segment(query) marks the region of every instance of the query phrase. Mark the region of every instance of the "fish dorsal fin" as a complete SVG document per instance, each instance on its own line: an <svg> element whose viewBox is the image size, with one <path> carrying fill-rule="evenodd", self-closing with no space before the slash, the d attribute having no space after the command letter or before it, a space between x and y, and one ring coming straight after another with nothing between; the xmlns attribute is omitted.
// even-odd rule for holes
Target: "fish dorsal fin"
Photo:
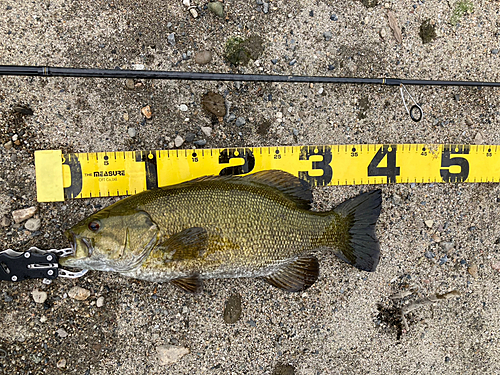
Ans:
<svg viewBox="0 0 500 375"><path fill-rule="evenodd" d="M252 182L268 186L277 189L288 198L295 202L299 208L309 209L312 202L312 193L310 185L305 181L287 172L279 170L267 170L248 175L240 178L247 182Z"/></svg>
<svg viewBox="0 0 500 375"><path fill-rule="evenodd" d="M262 278L268 283L278 288L291 292L295 292L302 291L310 287L317 279L319 275L319 264L317 259L313 256L303 256L298 258L294 261L288 264L278 271L270 275Z"/></svg>
<svg viewBox="0 0 500 375"><path fill-rule="evenodd" d="M206 229L199 227L191 227L171 236L165 241L157 246L156 251L160 251L167 253L166 260L169 261L174 261L194 259L201 257L206 249L208 241L208 235Z"/></svg>
<svg viewBox="0 0 500 375"><path fill-rule="evenodd" d="M198 275L191 275L193 276L183 278L179 278L171 280L171 283L182 290L186 292L193 293L197 293L201 291L202 287L202 282Z"/></svg>

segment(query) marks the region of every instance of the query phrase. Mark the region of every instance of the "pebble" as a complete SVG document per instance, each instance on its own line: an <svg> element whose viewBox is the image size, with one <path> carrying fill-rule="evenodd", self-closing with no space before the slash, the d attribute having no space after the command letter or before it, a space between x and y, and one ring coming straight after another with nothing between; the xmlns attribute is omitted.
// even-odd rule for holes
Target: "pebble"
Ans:
<svg viewBox="0 0 500 375"><path fill-rule="evenodd" d="M269 12L269 3L265 2L263 5L263 13L266 14Z"/></svg>
<svg viewBox="0 0 500 375"><path fill-rule="evenodd" d="M12 212L12 214L15 224L20 223L30 218L34 215L36 211L36 207L33 206L28 208L16 210Z"/></svg>
<svg viewBox="0 0 500 375"><path fill-rule="evenodd" d="M426 220L424 221L425 225L429 228L433 228L432 227L434 223L434 221L430 219L431 220Z"/></svg>
<svg viewBox="0 0 500 375"><path fill-rule="evenodd" d="M89 290L78 286L74 286L76 287L71 288L68 293L68 296L73 299L82 301L87 299L90 295L91 294Z"/></svg>
<svg viewBox="0 0 500 375"><path fill-rule="evenodd" d="M59 328L56 332L56 333L60 338L64 338L68 336L68 334L63 328Z"/></svg>
<svg viewBox="0 0 500 375"><path fill-rule="evenodd" d="M0 224L2 227L6 227L10 226L10 222L9 218L5 215L4 214L0 220Z"/></svg>
<svg viewBox="0 0 500 375"><path fill-rule="evenodd" d="M123 115L123 119L126 121L130 120L129 119L129 117L128 113L125 112Z"/></svg>
<svg viewBox="0 0 500 375"><path fill-rule="evenodd" d="M201 130L205 136L210 137L212 132L212 128L210 127L201 127Z"/></svg>
<svg viewBox="0 0 500 375"><path fill-rule="evenodd" d="M129 136L133 138L137 135L137 132L135 128L131 127L127 130Z"/></svg>
<svg viewBox="0 0 500 375"><path fill-rule="evenodd" d="M442 265L446 263L449 259L447 255L444 255L439 261L439 265Z"/></svg>
<svg viewBox="0 0 500 375"><path fill-rule="evenodd" d="M295 373L295 369L292 365L286 364L277 364L275 368L273 370L272 375L294 375Z"/></svg>
<svg viewBox="0 0 500 375"><path fill-rule="evenodd" d="M187 133L185 139L186 142L192 142L194 139L196 135L193 133Z"/></svg>
<svg viewBox="0 0 500 375"><path fill-rule="evenodd" d="M237 126L241 126L245 124L246 122L245 118L243 117L238 117L236 120L235 125Z"/></svg>
<svg viewBox="0 0 500 375"><path fill-rule="evenodd" d="M10 296L11 295L5 294L4 298L4 302L12 302L13 300L14 299Z"/></svg>
<svg viewBox="0 0 500 375"><path fill-rule="evenodd" d="M59 360L56 364L56 365L58 368L62 368L66 367L66 360L63 358Z"/></svg>
<svg viewBox="0 0 500 375"><path fill-rule="evenodd" d="M332 32L328 31L327 31L323 33L323 35L326 41L330 41L332 38L333 37Z"/></svg>
<svg viewBox="0 0 500 375"><path fill-rule="evenodd" d="M250 326L255 327L256 327L256 322L254 320L250 320L247 322Z"/></svg>
<svg viewBox="0 0 500 375"><path fill-rule="evenodd" d="M496 54L495 55L499 53L499 49L492 49L491 52L492 54Z"/></svg>
<svg viewBox="0 0 500 375"><path fill-rule="evenodd" d="M194 58L195 62L200 65L204 65L210 63L212 59L212 54L210 51L204 50L206 51L201 51L196 54Z"/></svg>
<svg viewBox="0 0 500 375"><path fill-rule="evenodd" d="M435 254L434 253L430 251L426 251L425 253L425 257L429 259L433 259L435 256Z"/></svg>
<svg viewBox="0 0 500 375"><path fill-rule="evenodd" d="M334 21L338 21L338 16L335 14L333 14L330 16L330 20Z"/></svg>
<svg viewBox="0 0 500 375"><path fill-rule="evenodd" d="M13 109L14 111L20 113L24 115L33 115L34 111L29 108L18 106L13 107Z"/></svg>
<svg viewBox="0 0 500 375"><path fill-rule="evenodd" d="M299 131L298 130L294 128L293 130L292 128L292 132L294 136L298 136L299 135Z"/></svg>
<svg viewBox="0 0 500 375"><path fill-rule="evenodd" d="M216 2L212 2L208 3L208 9L213 13L219 17L223 18L224 16L224 9L223 4L218 1L214 1Z"/></svg>
<svg viewBox="0 0 500 375"><path fill-rule="evenodd" d="M12 139L13 143L14 142L18 140L18 134L14 134L11 139Z"/></svg>
<svg viewBox="0 0 500 375"><path fill-rule="evenodd" d="M167 35L167 41L173 46L177 45L176 44L175 35L175 33L171 33Z"/></svg>
<svg viewBox="0 0 500 375"><path fill-rule="evenodd" d="M271 61L274 65L277 64L278 60L277 58L273 58L272 60L271 58Z"/></svg>
<svg viewBox="0 0 500 375"><path fill-rule="evenodd" d="M187 105L183 104L182 103L179 107L179 110L183 112L189 111L188 110L188 109Z"/></svg>
<svg viewBox="0 0 500 375"><path fill-rule="evenodd" d="M495 262L491 264L492 269L493 269L500 272L500 262Z"/></svg>
<svg viewBox="0 0 500 375"><path fill-rule="evenodd" d="M232 294L226 302L223 314L223 318L225 322L229 324L233 324L239 320L241 316L242 309L241 304L241 296L238 294Z"/></svg>
<svg viewBox="0 0 500 375"><path fill-rule="evenodd" d="M40 291L36 289L31 292L33 299L35 302L36 303L43 303L46 301L47 297L47 293L43 291Z"/></svg>
<svg viewBox="0 0 500 375"><path fill-rule="evenodd" d="M156 349L158 355L159 365L169 365L178 361L182 357L190 352L188 348L178 346L168 345L160 345Z"/></svg>
<svg viewBox="0 0 500 375"><path fill-rule="evenodd" d="M297 60L296 59L292 59L289 63L290 66L292 66L296 64Z"/></svg>
<svg viewBox="0 0 500 375"><path fill-rule="evenodd" d="M152 115L152 113L150 105L147 105L141 109L142 114L148 119L151 119Z"/></svg>
<svg viewBox="0 0 500 375"><path fill-rule="evenodd" d="M135 88L135 84L133 79L126 79L125 84L128 89L132 89L131 90Z"/></svg>
<svg viewBox="0 0 500 375"><path fill-rule="evenodd" d="M387 36L387 32L385 28L381 28L380 32L379 33L380 37L383 39L385 39Z"/></svg>
<svg viewBox="0 0 500 375"><path fill-rule="evenodd" d="M474 278L478 278L478 269L477 265L473 264L471 264L468 268L467 270L470 275Z"/></svg>
<svg viewBox="0 0 500 375"><path fill-rule="evenodd" d="M454 243L452 242L441 242L440 245L443 249L444 251L448 252L454 248Z"/></svg>
<svg viewBox="0 0 500 375"><path fill-rule="evenodd" d="M206 145L207 141L205 139L201 139L201 140L194 141L194 145L202 147L202 146Z"/></svg>
<svg viewBox="0 0 500 375"><path fill-rule="evenodd" d="M484 138L481 132L477 132L477 133L474 139L474 144L479 145L484 143Z"/></svg>
<svg viewBox="0 0 500 375"><path fill-rule="evenodd" d="M41 316L40 319L40 323L44 323L48 320L46 316Z"/></svg>
<svg viewBox="0 0 500 375"><path fill-rule="evenodd" d="M9 141L7 142L3 145L6 150L10 150L13 146L13 145L12 141Z"/></svg>
<svg viewBox="0 0 500 375"><path fill-rule="evenodd" d="M41 225L41 219L37 218L29 218L24 225L26 229L32 232L39 230Z"/></svg>
<svg viewBox="0 0 500 375"><path fill-rule="evenodd" d="M178 135L175 139L174 141L175 147L179 147L184 143L184 139L180 136Z"/></svg>
<svg viewBox="0 0 500 375"><path fill-rule="evenodd" d="M256 4L259 5L263 5L264 1L263 3L263 0L256 0Z"/></svg>
<svg viewBox="0 0 500 375"><path fill-rule="evenodd" d="M96 302L96 306L99 308L103 306L104 304L104 296L103 298L102 296L98 298Z"/></svg>

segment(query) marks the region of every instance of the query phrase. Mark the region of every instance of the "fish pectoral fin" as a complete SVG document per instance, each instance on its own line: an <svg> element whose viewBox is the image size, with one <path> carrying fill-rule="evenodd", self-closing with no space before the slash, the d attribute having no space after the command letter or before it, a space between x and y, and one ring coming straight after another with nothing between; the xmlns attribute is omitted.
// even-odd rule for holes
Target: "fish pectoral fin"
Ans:
<svg viewBox="0 0 500 375"><path fill-rule="evenodd" d="M171 279L171 283L182 290L186 292L193 293L197 293L201 291L202 287L202 282L198 275L191 275L193 276L183 278L179 278L172 280Z"/></svg>
<svg viewBox="0 0 500 375"><path fill-rule="evenodd" d="M264 280L275 287L291 292L295 292L302 291L312 286L319 276L319 263L315 256L301 256L294 261L288 264L278 271L268 276L263 277Z"/></svg>
<svg viewBox="0 0 500 375"><path fill-rule="evenodd" d="M156 251L162 251L168 253L167 257L169 261L176 261L194 259L201 257L207 248L208 240L208 235L206 229L199 227L191 227L171 236L164 242L158 245Z"/></svg>

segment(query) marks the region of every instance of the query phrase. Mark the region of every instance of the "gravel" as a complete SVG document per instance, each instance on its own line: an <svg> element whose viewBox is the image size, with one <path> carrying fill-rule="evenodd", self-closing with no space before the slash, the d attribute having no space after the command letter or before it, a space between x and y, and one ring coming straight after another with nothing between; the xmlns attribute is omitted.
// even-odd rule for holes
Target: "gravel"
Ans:
<svg viewBox="0 0 500 375"><path fill-rule="evenodd" d="M342 262L326 249L315 252L320 264L320 278L307 292L285 293L258 279L216 279L204 281L204 292L191 296L166 283L153 283L123 278L112 272L91 271L78 280L58 279L47 285L40 280L0 283L0 354L1 373L122 375L126 374L270 374L288 364L296 374L391 374L398 372L425 374L497 374L500 351L499 283L500 279L500 224L499 183L430 184L411 181L407 184L314 187L314 210L328 210L360 192L379 187L383 192L382 213L376 229L383 254L376 272L366 274ZM424 109L424 118L418 125L408 118L397 87L370 85L322 85L242 82L239 88L227 81L134 80L129 88L125 79L30 77L2 77L0 90L0 213L12 221L0 230L0 249L24 250L32 246L49 249L69 246L63 232L96 210L108 206L119 198L107 197L45 203L36 201L34 151L52 149L68 152L156 150L169 145L172 155L195 146L181 138L191 132L214 148L288 145L432 143L471 144L480 132L483 144L500 144L499 89L470 87L406 87ZM369 10L360 2L309 1L224 1L226 16L220 19L204 8L208 2L191 1L200 13L195 20L181 1L49 2L7 1L0 13L0 64L133 69L137 67L175 71L356 77L500 81L498 58L498 8L476 5L473 13L463 15L457 27L449 23L453 10L447 2L381 2ZM397 309L385 314L383 307L393 306L389 296L410 290L422 297L457 290L461 295L413 310L407 317L409 328L398 336L401 320ZM258 65L232 66L223 58L226 40L253 34L263 37L264 47ZM15 224L11 212L33 206L43 225L38 236L24 228L24 220ZM224 321L225 303L234 294L241 295L241 318L231 325ZM230 103L232 123L224 110L211 113L200 103L207 92L221 94L220 108ZM160 364L157 347L189 348L189 352L168 365ZM427 18L434 22L436 37L423 44L419 28ZM393 11L402 30L402 44L397 44L388 22L388 10ZM76 285L91 292L85 301L74 300L65 294ZM321 174L311 168L322 163L320 155L300 161L305 173ZM196 54L208 50L213 55L208 65L197 65ZM35 303L30 292L36 289L49 295L44 303ZM208 172L217 175L222 168L244 164L240 157ZM358 119L359 103L365 97L370 103L363 119ZM147 122L139 110L149 104L155 115ZM32 116L18 112L14 107L31 108ZM247 122L238 128L233 123L242 116ZM129 137L128 129L133 127L141 136ZM210 137L200 131L202 126L212 128ZM186 113L176 109L182 102L189 107ZM65 368L56 368L59 360L66 359ZM206 157L211 151L204 149L195 152ZM166 181L170 172L166 170L159 180ZM455 245L447 251L443 246L447 241ZM477 264L477 277L468 269ZM322 35L328 31L332 34L330 42ZM99 298L104 297L104 305L97 308ZM68 335L64 338L56 332L61 329ZM435 221L430 229L424 221ZM300 131L295 141L293 129Z"/></svg>

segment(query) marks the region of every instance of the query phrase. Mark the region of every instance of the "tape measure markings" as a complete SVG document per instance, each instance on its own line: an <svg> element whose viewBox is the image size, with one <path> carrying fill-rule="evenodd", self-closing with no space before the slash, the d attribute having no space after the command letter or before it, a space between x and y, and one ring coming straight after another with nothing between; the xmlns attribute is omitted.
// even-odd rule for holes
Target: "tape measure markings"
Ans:
<svg viewBox="0 0 500 375"><path fill-rule="evenodd" d="M347 144L343 145L244 147L219 149L123 151L63 154L59 151L44 150L35 152L37 183L37 196L39 201L58 201L65 199L135 194L144 190L177 183L206 175L224 175L245 174L270 169L280 169L297 176L314 186L399 183L464 182L500 182L500 158L498 145L414 144Z"/></svg>

